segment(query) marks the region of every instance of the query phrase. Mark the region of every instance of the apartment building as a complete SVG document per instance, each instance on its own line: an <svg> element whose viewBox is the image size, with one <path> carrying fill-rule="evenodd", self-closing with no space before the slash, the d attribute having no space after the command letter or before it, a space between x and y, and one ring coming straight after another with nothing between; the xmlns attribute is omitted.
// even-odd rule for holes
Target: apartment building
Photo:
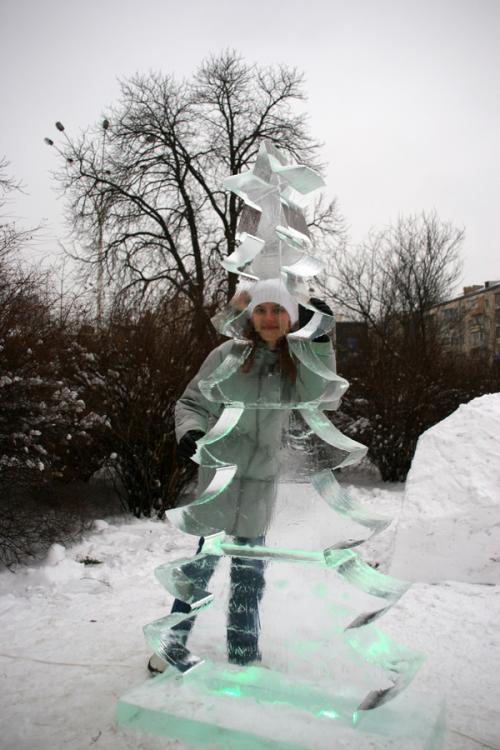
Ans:
<svg viewBox="0 0 500 750"><path fill-rule="evenodd" d="M451 350L457 350L472 355L490 356L494 360L500 360L500 280L495 281L487 281L482 285L476 285L464 287L462 295L431 308L430 313L434 318L442 338L443 346Z"/></svg>

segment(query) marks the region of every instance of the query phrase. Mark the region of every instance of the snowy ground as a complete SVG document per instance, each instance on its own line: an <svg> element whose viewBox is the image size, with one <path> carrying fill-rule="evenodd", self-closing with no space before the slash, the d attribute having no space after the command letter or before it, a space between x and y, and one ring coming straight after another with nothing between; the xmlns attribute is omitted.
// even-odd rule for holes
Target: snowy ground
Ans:
<svg viewBox="0 0 500 750"><path fill-rule="evenodd" d="M472 401L422 436L406 487L383 485L359 472L342 475L355 499L395 519L390 528L363 546L363 557L383 570L400 576L403 568L410 574L415 584L380 622L382 630L397 641L427 654L427 660L408 689L418 695L445 694L447 701L447 725L444 750L500 749L500 539L498 535L500 499L500 393ZM96 522L94 531L80 544L69 549L54 546L43 565L0 574L0 603L2 703L0 718L0 747L4 750L56 750L60 748L110 750L134 748L152 750L184 747L180 743L124 731L114 723L117 699L144 681L148 653L141 626L163 615L171 601L152 575L155 566L193 553L193 539L175 530L169 523L110 519ZM310 529L307 512L319 513L308 484L289 485L285 511L293 528L301 515ZM335 747L330 727L324 750ZM329 522L313 519L320 532Z"/></svg>
<svg viewBox="0 0 500 750"><path fill-rule="evenodd" d="M180 743L124 733L113 721L117 698L143 681L148 653L140 626L160 616L168 600L151 573L157 564L191 552L191 540L165 524L151 520L115 523L98 522L96 530L82 543L68 550L54 549L45 564L37 568L21 568L14 574L5 571L0 577L0 623L3 645L0 656L2 682L1 747L5 750L53 750L60 748L115 750L119 748L181 748ZM448 581L437 585L416 583L384 620L383 631L427 653L429 658L413 683L416 690L444 690L448 703L447 750L500 747L500 587ZM351 491L361 500L397 516L403 503L403 485L392 487L359 483ZM397 522L373 544L367 555L387 569L394 546ZM102 561L100 565L85 565L79 561L88 558Z"/></svg>

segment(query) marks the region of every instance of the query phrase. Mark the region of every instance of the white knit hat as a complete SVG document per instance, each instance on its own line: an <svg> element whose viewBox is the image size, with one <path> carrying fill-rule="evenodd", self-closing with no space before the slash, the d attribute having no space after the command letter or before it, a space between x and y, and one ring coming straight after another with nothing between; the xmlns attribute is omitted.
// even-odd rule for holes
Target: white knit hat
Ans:
<svg viewBox="0 0 500 750"><path fill-rule="evenodd" d="M281 279L275 278L258 281L252 288L247 290L251 296L251 301L248 305L247 310L248 314L251 315L255 307L261 303L272 302L280 305L288 312L292 326L298 321L298 304L289 293Z"/></svg>

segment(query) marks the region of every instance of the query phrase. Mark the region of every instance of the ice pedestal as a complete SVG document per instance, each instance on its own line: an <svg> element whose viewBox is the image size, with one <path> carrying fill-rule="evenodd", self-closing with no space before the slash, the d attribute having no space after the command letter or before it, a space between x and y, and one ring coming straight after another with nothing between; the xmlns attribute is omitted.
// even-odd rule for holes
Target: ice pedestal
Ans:
<svg viewBox="0 0 500 750"><path fill-rule="evenodd" d="M391 702L369 711L358 710L367 696L406 685L412 678L424 659L419 653L395 642L371 621L359 627L348 627L364 613L378 611L388 600L355 586L334 566L329 565L321 549L321 536L331 537L331 514L327 505L313 506L320 539L304 535L312 509L306 505L312 491L305 485L281 485L276 508L279 535L270 527L265 549L246 550L247 554L259 554L264 564L265 585L259 606L261 663L243 667L228 662L226 635L228 604L231 594L231 568L234 555L246 554L227 542L207 588L212 597L199 610L187 644L190 651L204 661L183 675L173 667L120 699L117 718L122 725L196 746L236 750L262 748L294 750L324 750L396 748L438 750L444 720L437 701L427 696L424 702L417 690L400 693ZM349 531L347 518L342 521L342 536ZM287 549L277 546L278 537L290 545ZM349 549L338 552L347 557L353 554ZM286 525L285 516L295 521ZM373 570L374 581L381 574ZM164 570L157 574L161 581Z"/></svg>
<svg viewBox="0 0 500 750"><path fill-rule="evenodd" d="M206 661L188 674L181 677L173 668L120 698L118 706L118 720L123 726L180 741L189 747L203 746L220 750L354 750L438 750L441 746L445 725L444 706L430 696L403 693L391 702L373 711L351 713L356 697L345 690L327 690L272 670L257 666L243 668Z"/></svg>

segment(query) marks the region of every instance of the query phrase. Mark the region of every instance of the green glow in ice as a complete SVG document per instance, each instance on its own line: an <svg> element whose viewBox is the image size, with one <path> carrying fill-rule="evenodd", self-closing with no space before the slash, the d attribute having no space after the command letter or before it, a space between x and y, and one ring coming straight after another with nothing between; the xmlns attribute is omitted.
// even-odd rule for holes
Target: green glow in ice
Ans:
<svg viewBox="0 0 500 750"><path fill-rule="evenodd" d="M358 722L359 722L362 715L362 712L358 711L355 711L352 716L352 723L354 727Z"/></svg>
<svg viewBox="0 0 500 750"><path fill-rule="evenodd" d="M367 746L371 739L373 746L381 746L376 738L389 737L396 747L406 747L409 740L428 750L438 750L444 724L444 708L436 721L436 705L431 696L424 707L405 701L399 708L384 706L376 711L359 711L353 701L356 696L336 693L333 685L326 689L280 673L258 667L221 669L217 664L207 662L181 680L168 673L147 682L122 698L118 705L118 721L130 727L179 740L191 746L206 746L220 750L309 750L313 747L336 747L335 737L328 734L330 726L341 733L343 747ZM324 723L324 744L309 743L305 734L298 736L294 730L299 720L298 710ZM243 726L232 718L235 711L241 716L254 716L258 704L263 721L246 721ZM275 726L276 732L268 736L271 726ZM365 736L362 741L357 733ZM259 735L263 730L267 736Z"/></svg>
<svg viewBox="0 0 500 750"><path fill-rule="evenodd" d="M375 640L367 643L367 639L361 639L358 635L352 636L350 631L347 632L346 639L356 652L362 654L367 661L377 664L385 664L392 655L396 656L397 650L393 641L380 631L371 630L372 634L376 633Z"/></svg>
<svg viewBox="0 0 500 750"><path fill-rule="evenodd" d="M250 684L254 682L259 673L256 667L247 667L246 669L239 672L236 677L234 673L227 671L223 671L221 677L225 679L233 681L237 680L241 684L250 683Z"/></svg>
<svg viewBox="0 0 500 750"><path fill-rule="evenodd" d="M347 630L345 634L346 640L353 650L368 662L388 671L397 676L398 685L403 686L409 684L420 667L425 660L425 656L421 653L410 649L394 641L377 628L369 627L356 631Z"/></svg>
<svg viewBox="0 0 500 750"><path fill-rule="evenodd" d="M340 715L336 712L332 710L322 710L318 712L317 716L322 716L333 719L338 719Z"/></svg>
<svg viewBox="0 0 500 750"><path fill-rule="evenodd" d="M220 694L224 694L229 695L233 697L241 697L242 693L241 694L241 689L238 687L233 687L231 688L224 688L219 691L215 691L215 692L219 692Z"/></svg>
<svg viewBox="0 0 500 750"><path fill-rule="evenodd" d="M319 715L323 712L333 712L349 720L356 707L357 699L352 697L348 699L328 694L325 690L303 681L298 681L293 677L271 670L255 666L236 669L220 669L214 664L207 662L182 679L192 685L194 690L213 695L224 695L230 697L253 699L263 704L284 706L305 711L310 714Z"/></svg>

